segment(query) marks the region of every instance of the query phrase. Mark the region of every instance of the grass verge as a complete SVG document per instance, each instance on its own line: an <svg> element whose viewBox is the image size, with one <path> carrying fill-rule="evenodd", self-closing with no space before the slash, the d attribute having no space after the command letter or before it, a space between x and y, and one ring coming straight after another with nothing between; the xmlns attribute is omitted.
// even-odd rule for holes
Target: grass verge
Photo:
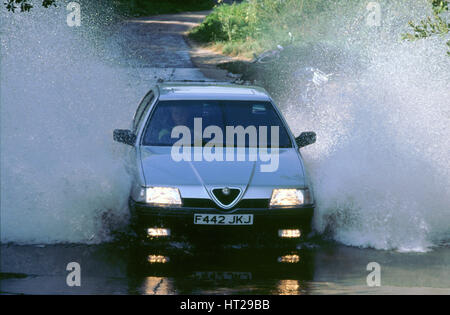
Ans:
<svg viewBox="0 0 450 315"><path fill-rule="evenodd" d="M401 30L407 30L407 21L415 18L417 9L421 7L430 7L429 0L419 0L413 5L405 7L403 0L377 0L379 11L374 10L374 4L370 5L364 0L245 0L238 3L216 5L211 14L207 16L203 23L191 30L189 35L191 39L208 45L220 50L225 54L237 56L250 57L263 51L273 49L279 45L284 47L309 42L317 42L328 41L344 43L350 39L359 41L363 45L369 45L374 42L373 38L379 36L393 36L400 40ZM379 25L372 23L379 18ZM394 29L400 31L392 33Z"/></svg>
<svg viewBox="0 0 450 315"><path fill-rule="evenodd" d="M303 40L311 31L310 26L317 23L313 20L328 10L329 2L322 0L246 0L239 3L217 5L211 14L207 16L203 23L190 32L189 37L198 42L211 44L217 48L221 49L223 53L231 55L240 55L248 57L255 53L272 48L278 45L287 45L299 40Z"/></svg>

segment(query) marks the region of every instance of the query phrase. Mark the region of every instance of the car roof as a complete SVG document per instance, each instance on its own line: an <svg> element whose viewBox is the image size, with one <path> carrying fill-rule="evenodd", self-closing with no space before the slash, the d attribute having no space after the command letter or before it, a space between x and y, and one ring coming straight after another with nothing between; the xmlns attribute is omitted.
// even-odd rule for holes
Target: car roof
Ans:
<svg viewBox="0 0 450 315"><path fill-rule="evenodd" d="M156 84L160 95L159 100L237 100L245 100L270 101L271 99L267 92L262 87L241 85L229 83L199 82L192 83L192 82L187 83L179 82L167 82L165 83Z"/></svg>

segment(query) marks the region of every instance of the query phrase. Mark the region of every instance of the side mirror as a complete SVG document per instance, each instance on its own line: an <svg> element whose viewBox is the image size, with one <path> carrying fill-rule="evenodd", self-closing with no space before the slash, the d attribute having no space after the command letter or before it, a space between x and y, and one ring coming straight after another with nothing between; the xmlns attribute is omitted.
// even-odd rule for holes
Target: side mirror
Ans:
<svg viewBox="0 0 450 315"><path fill-rule="evenodd" d="M299 135L299 136L295 138L297 144L299 148L301 148L314 143L316 142L316 133L314 132L304 132Z"/></svg>
<svg viewBox="0 0 450 315"><path fill-rule="evenodd" d="M135 143L136 139L136 135L133 134L131 130L120 129L116 129L113 133L113 139L118 142L133 146Z"/></svg>

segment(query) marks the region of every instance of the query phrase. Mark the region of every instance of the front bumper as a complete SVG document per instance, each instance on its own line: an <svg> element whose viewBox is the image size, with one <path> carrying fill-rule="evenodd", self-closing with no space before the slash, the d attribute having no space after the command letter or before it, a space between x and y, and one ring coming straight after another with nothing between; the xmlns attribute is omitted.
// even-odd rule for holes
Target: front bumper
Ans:
<svg viewBox="0 0 450 315"><path fill-rule="evenodd" d="M143 203L138 203L130 198L129 203L131 213L132 223L139 235L144 236L146 229L152 227L156 227L167 228L171 230L171 236L175 238L186 237L194 237L214 239L235 239L248 240L261 237L278 238L278 229L301 229L302 238L308 235L311 230L311 223L314 212L314 205L287 209L234 209L230 211L224 211L213 208L191 208L187 207L179 208L157 208L149 206ZM194 224L194 214L214 214L218 215L231 214L251 214L254 216L253 225L198 225Z"/></svg>

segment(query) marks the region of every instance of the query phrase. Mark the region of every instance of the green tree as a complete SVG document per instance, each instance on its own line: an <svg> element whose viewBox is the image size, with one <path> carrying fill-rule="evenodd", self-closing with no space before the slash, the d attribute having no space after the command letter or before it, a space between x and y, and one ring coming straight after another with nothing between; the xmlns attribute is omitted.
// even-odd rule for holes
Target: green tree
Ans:
<svg viewBox="0 0 450 315"><path fill-rule="evenodd" d="M411 41L429 37L431 36L438 35L444 36L449 33L450 25L443 16L449 11L449 1L443 0L430 0L432 6L433 12L433 16L422 20L417 24L412 21L408 22L414 32L408 33L402 35L402 39L411 40ZM450 40L446 42L446 43L449 48L450 49ZM450 57L450 50L447 53Z"/></svg>
<svg viewBox="0 0 450 315"><path fill-rule="evenodd" d="M6 7L8 11L16 12L14 11L19 8L21 12L26 12L31 10L29 9L33 8L33 5L32 0L7 0L4 4ZM50 6L56 6L56 0L42 0L42 4L46 9Z"/></svg>

